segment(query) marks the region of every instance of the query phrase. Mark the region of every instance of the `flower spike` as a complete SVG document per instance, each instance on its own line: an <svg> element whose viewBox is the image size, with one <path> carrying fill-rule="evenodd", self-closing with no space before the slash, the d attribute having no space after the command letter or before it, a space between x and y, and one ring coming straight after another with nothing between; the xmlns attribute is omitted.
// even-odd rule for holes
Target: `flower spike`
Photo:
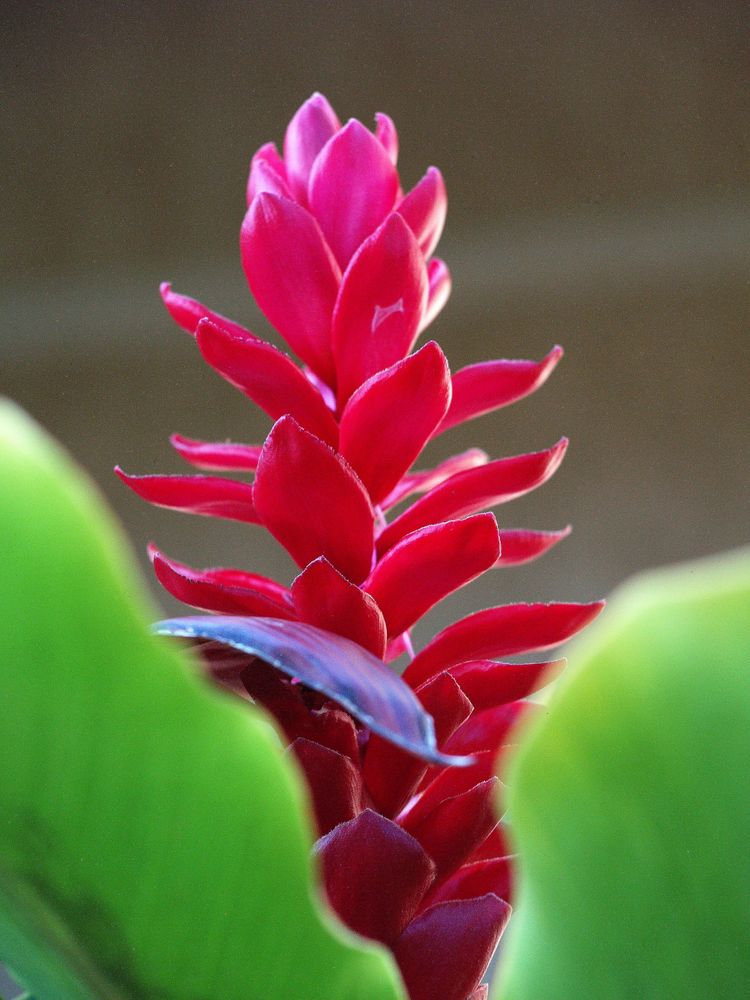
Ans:
<svg viewBox="0 0 750 1000"><path fill-rule="evenodd" d="M300 568L295 578L282 583L237 567L193 568L149 547L154 573L170 595L207 614L161 621L155 631L192 642L209 680L270 713L307 782L322 883L331 907L352 930L391 949L411 1000L488 1000L482 978L509 916L514 863L497 799L517 721L539 709L529 698L558 675L565 661L515 662L513 657L558 646L601 611L602 602L505 605L475 612L445 628L414 653L412 630L435 605L485 572L525 564L545 554L571 532L499 527L491 509L524 496L550 479L564 458L567 440L535 453L493 458L478 447L425 463L419 456L448 430L525 398L547 381L563 354L556 346L541 360L482 360L451 373L446 356L434 340L415 350L418 337L448 303L451 271L434 253L444 226L448 199L442 173L433 166L410 188L397 171L399 139L393 120L378 112L372 131L353 118L343 126L327 98L316 92L292 115L280 148L268 141L252 156L240 240L241 263L257 305L291 350L292 358L235 322L163 284L162 297L173 320L194 337L204 361L275 421L262 445L171 437L178 455L205 474L132 476L116 471L125 484L146 501L171 509L262 526L284 547Z"/></svg>

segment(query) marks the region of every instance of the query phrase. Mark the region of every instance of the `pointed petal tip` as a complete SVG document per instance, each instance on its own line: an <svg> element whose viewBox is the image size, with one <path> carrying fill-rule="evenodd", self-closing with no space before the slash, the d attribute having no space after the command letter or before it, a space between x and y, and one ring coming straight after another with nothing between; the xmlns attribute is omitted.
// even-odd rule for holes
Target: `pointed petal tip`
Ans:
<svg viewBox="0 0 750 1000"><path fill-rule="evenodd" d="M173 565L172 561L156 547L154 543L150 542L147 545L147 553L151 563L155 566L160 563L165 564L170 567Z"/></svg>
<svg viewBox="0 0 750 1000"><path fill-rule="evenodd" d="M283 208L286 202L292 202L292 199L274 191L268 190L262 190L257 193L248 207L245 213L241 227L241 233L246 232L260 216L264 222L272 223Z"/></svg>
<svg viewBox="0 0 750 1000"><path fill-rule="evenodd" d="M256 197L265 192L271 192L292 199L292 194L286 181L279 169L265 158L256 154L251 162L247 185L247 204L250 205Z"/></svg>
<svg viewBox="0 0 750 1000"><path fill-rule="evenodd" d="M449 299L452 288L452 279L450 271L446 263L440 258L432 257L427 265L429 289L428 294L428 301L420 327L420 332L428 326L439 314Z"/></svg>
<svg viewBox="0 0 750 1000"><path fill-rule="evenodd" d="M430 166L420 180L398 203L398 211L401 212L417 238L420 249L426 259L430 258L438 243L444 227L447 210L447 193L441 172L436 167Z"/></svg>
<svg viewBox="0 0 750 1000"><path fill-rule="evenodd" d="M431 353L435 353L444 358L447 365L447 358L444 352L436 340L429 340L417 351L414 353L419 353L423 351L430 351Z"/></svg>
<svg viewBox="0 0 750 1000"><path fill-rule="evenodd" d="M378 111L375 115L375 134L378 139L386 150L392 163L396 165L398 159L399 143L397 130L394 121L386 114Z"/></svg>
<svg viewBox="0 0 750 1000"><path fill-rule="evenodd" d="M266 190L262 190L255 195L246 210L241 226L241 233L246 231L253 223L253 222L262 212L264 217L271 213L275 204L281 200L281 196L273 192Z"/></svg>
<svg viewBox="0 0 750 1000"><path fill-rule="evenodd" d="M126 473L121 466L116 465L113 470L116 476L127 486L137 492L136 485L140 480L148 479L148 474L144 475L132 474Z"/></svg>
<svg viewBox="0 0 750 1000"><path fill-rule="evenodd" d="M565 352L561 345L554 345L539 363L539 377L535 388L537 388L544 384L550 376L564 356Z"/></svg>
<svg viewBox="0 0 750 1000"><path fill-rule="evenodd" d="M559 468L565 456L570 445L570 438L563 436L548 450L550 466L553 474Z"/></svg>
<svg viewBox="0 0 750 1000"><path fill-rule="evenodd" d="M327 110L333 111L333 107L327 97L321 92L316 89L303 104L302 106L309 105L311 104L320 107L322 107Z"/></svg>
<svg viewBox="0 0 750 1000"><path fill-rule="evenodd" d="M496 568L501 568L522 565L541 557L569 536L573 527L569 524L564 529L549 531L539 531L524 529L500 529L499 533L501 550L498 560L495 564Z"/></svg>
<svg viewBox="0 0 750 1000"><path fill-rule="evenodd" d="M371 134L364 124L361 121L354 117L350 117L342 128L342 132L343 130L367 132Z"/></svg>
<svg viewBox="0 0 750 1000"><path fill-rule="evenodd" d="M396 208L389 213L381 224L380 230L387 234L393 233L410 241L415 241L414 235L403 215Z"/></svg>
<svg viewBox="0 0 750 1000"><path fill-rule="evenodd" d="M181 433L174 432L168 438L170 445L179 452L182 450L197 446L204 443L200 440L191 438L180 434Z"/></svg>
<svg viewBox="0 0 750 1000"><path fill-rule="evenodd" d="M285 432L292 433L304 432L304 428L297 422L291 414L284 414L277 420L271 429L268 436L272 435L276 431L279 433Z"/></svg>
<svg viewBox="0 0 750 1000"><path fill-rule="evenodd" d="M216 323L208 316L203 316L198 322L196 326L196 338L200 333L201 331L208 328L220 332L220 329Z"/></svg>

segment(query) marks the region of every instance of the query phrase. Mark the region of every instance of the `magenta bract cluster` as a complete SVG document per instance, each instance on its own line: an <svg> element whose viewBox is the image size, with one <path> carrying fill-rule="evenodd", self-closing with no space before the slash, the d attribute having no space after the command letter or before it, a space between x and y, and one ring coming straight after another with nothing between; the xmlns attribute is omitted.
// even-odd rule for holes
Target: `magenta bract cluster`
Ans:
<svg viewBox="0 0 750 1000"><path fill-rule="evenodd" d="M403 677L434 720L438 745L446 754L472 755L475 763L463 769L430 765L368 730L340 706L251 656L203 647L212 675L272 712L307 777L320 837L316 848L329 903L351 928L392 948L412 1000L465 1000L486 995L479 983L510 913L511 864L498 816L498 771L514 720L532 708L525 699L549 679L551 663L503 663L505 657L552 648L589 623L602 604L517 604L482 610L444 629L414 656L409 631L436 603L486 571L526 562L543 554L568 533L501 529L489 509L533 490L552 475L565 455L565 439L540 452L492 460L478 448L454 455L433 468L413 469L426 444L455 426L531 394L545 381L563 353L557 346L541 361L482 361L452 373L442 349L432 341L414 350L420 334L445 304L451 287L447 265L432 255L443 228L447 200L442 175L434 167L405 195L396 168L398 141L393 121L379 113L374 133L354 119L342 127L327 99L317 93L298 110L287 128L282 157L272 143L253 156L247 191L249 207L241 229L241 261L257 304L297 357L296 361L236 323L164 285L162 298L176 322L194 336L204 360L275 420L263 445L198 441L175 435L171 443L186 461L203 471L240 474L238 479L208 475L120 476L137 494L159 506L264 526L301 567L290 586L238 568L191 568L151 548L154 571L165 588L183 602L210 613L294 621L346 637L385 662L410 655Z"/></svg>

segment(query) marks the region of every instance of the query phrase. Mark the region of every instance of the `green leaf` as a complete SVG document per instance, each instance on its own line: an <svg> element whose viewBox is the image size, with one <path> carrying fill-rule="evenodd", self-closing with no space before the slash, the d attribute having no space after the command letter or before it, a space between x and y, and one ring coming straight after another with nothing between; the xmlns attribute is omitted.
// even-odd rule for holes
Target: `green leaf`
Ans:
<svg viewBox="0 0 750 1000"><path fill-rule="evenodd" d="M507 1000L717 1000L744 996L750 973L750 685L750 549L729 556L645 575L617 594L608 612L570 654L577 668L552 699L546 719L526 736L510 777L509 806L521 855L521 890L498 995Z"/></svg>
<svg viewBox="0 0 750 1000"><path fill-rule="evenodd" d="M311 897L310 838L301 783L283 754L275 729L251 708L207 686L191 661L146 628L151 617L122 540L93 490L31 422L7 403L0 405L0 643L0 702L3 714L0 796L0 955L40 1000L333 1000L395 1000L404 994L388 953L350 937L324 917Z"/></svg>

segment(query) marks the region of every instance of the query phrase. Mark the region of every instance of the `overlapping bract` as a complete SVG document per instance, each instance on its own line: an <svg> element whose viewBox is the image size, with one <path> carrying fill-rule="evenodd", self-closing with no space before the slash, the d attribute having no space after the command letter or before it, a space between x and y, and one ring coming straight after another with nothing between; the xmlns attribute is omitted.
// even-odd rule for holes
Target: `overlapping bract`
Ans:
<svg viewBox="0 0 750 1000"><path fill-rule="evenodd" d="M344 636L387 663L411 650L410 629L435 604L485 571L536 559L569 532L500 530L491 509L538 487L552 475L564 457L565 439L541 452L490 461L478 448L449 458L433 469L413 470L426 443L451 427L521 399L544 383L563 353L557 346L541 361L483 361L451 374L447 359L434 341L414 350L420 333L439 312L450 294L450 271L433 253L445 222L446 192L440 172L434 167L405 195L396 168L398 141L392 120L378 114L374 133L354 119L342 127L327 100L317 93L296 112L287 129L282 156L271 142L252 157L241 243L242 262L255 300L302 365L240 326L164 284L162 296L175 321L193 335L204 360L275 420L263 446L171 439L180 455L200 470L245 474L245 478L119 475L138 495L165 507L263 525L301 567L290 587L241 569L188 567L151 548L155 572L164 587L183 602L212 613L304 623ZM413 658L402 677L434 719L438 746L449 753L475 756L466 769L431 765L366 729L338 705L255 659L213 644L202 647L208 670L217 679L273 713L307 776L319 834L317 849L330 904L354 930L391 946L413 1000L464 1000L483 996L480 980L509 915L510 863L497 819L497 767L514 721L531 707L527 699L561 663L500 663L504 657L552 648L586 625L602 607L597 604L506 605L478 612L444 630ZM388 522L391 508L416 495L413 503Z"/></svg>

